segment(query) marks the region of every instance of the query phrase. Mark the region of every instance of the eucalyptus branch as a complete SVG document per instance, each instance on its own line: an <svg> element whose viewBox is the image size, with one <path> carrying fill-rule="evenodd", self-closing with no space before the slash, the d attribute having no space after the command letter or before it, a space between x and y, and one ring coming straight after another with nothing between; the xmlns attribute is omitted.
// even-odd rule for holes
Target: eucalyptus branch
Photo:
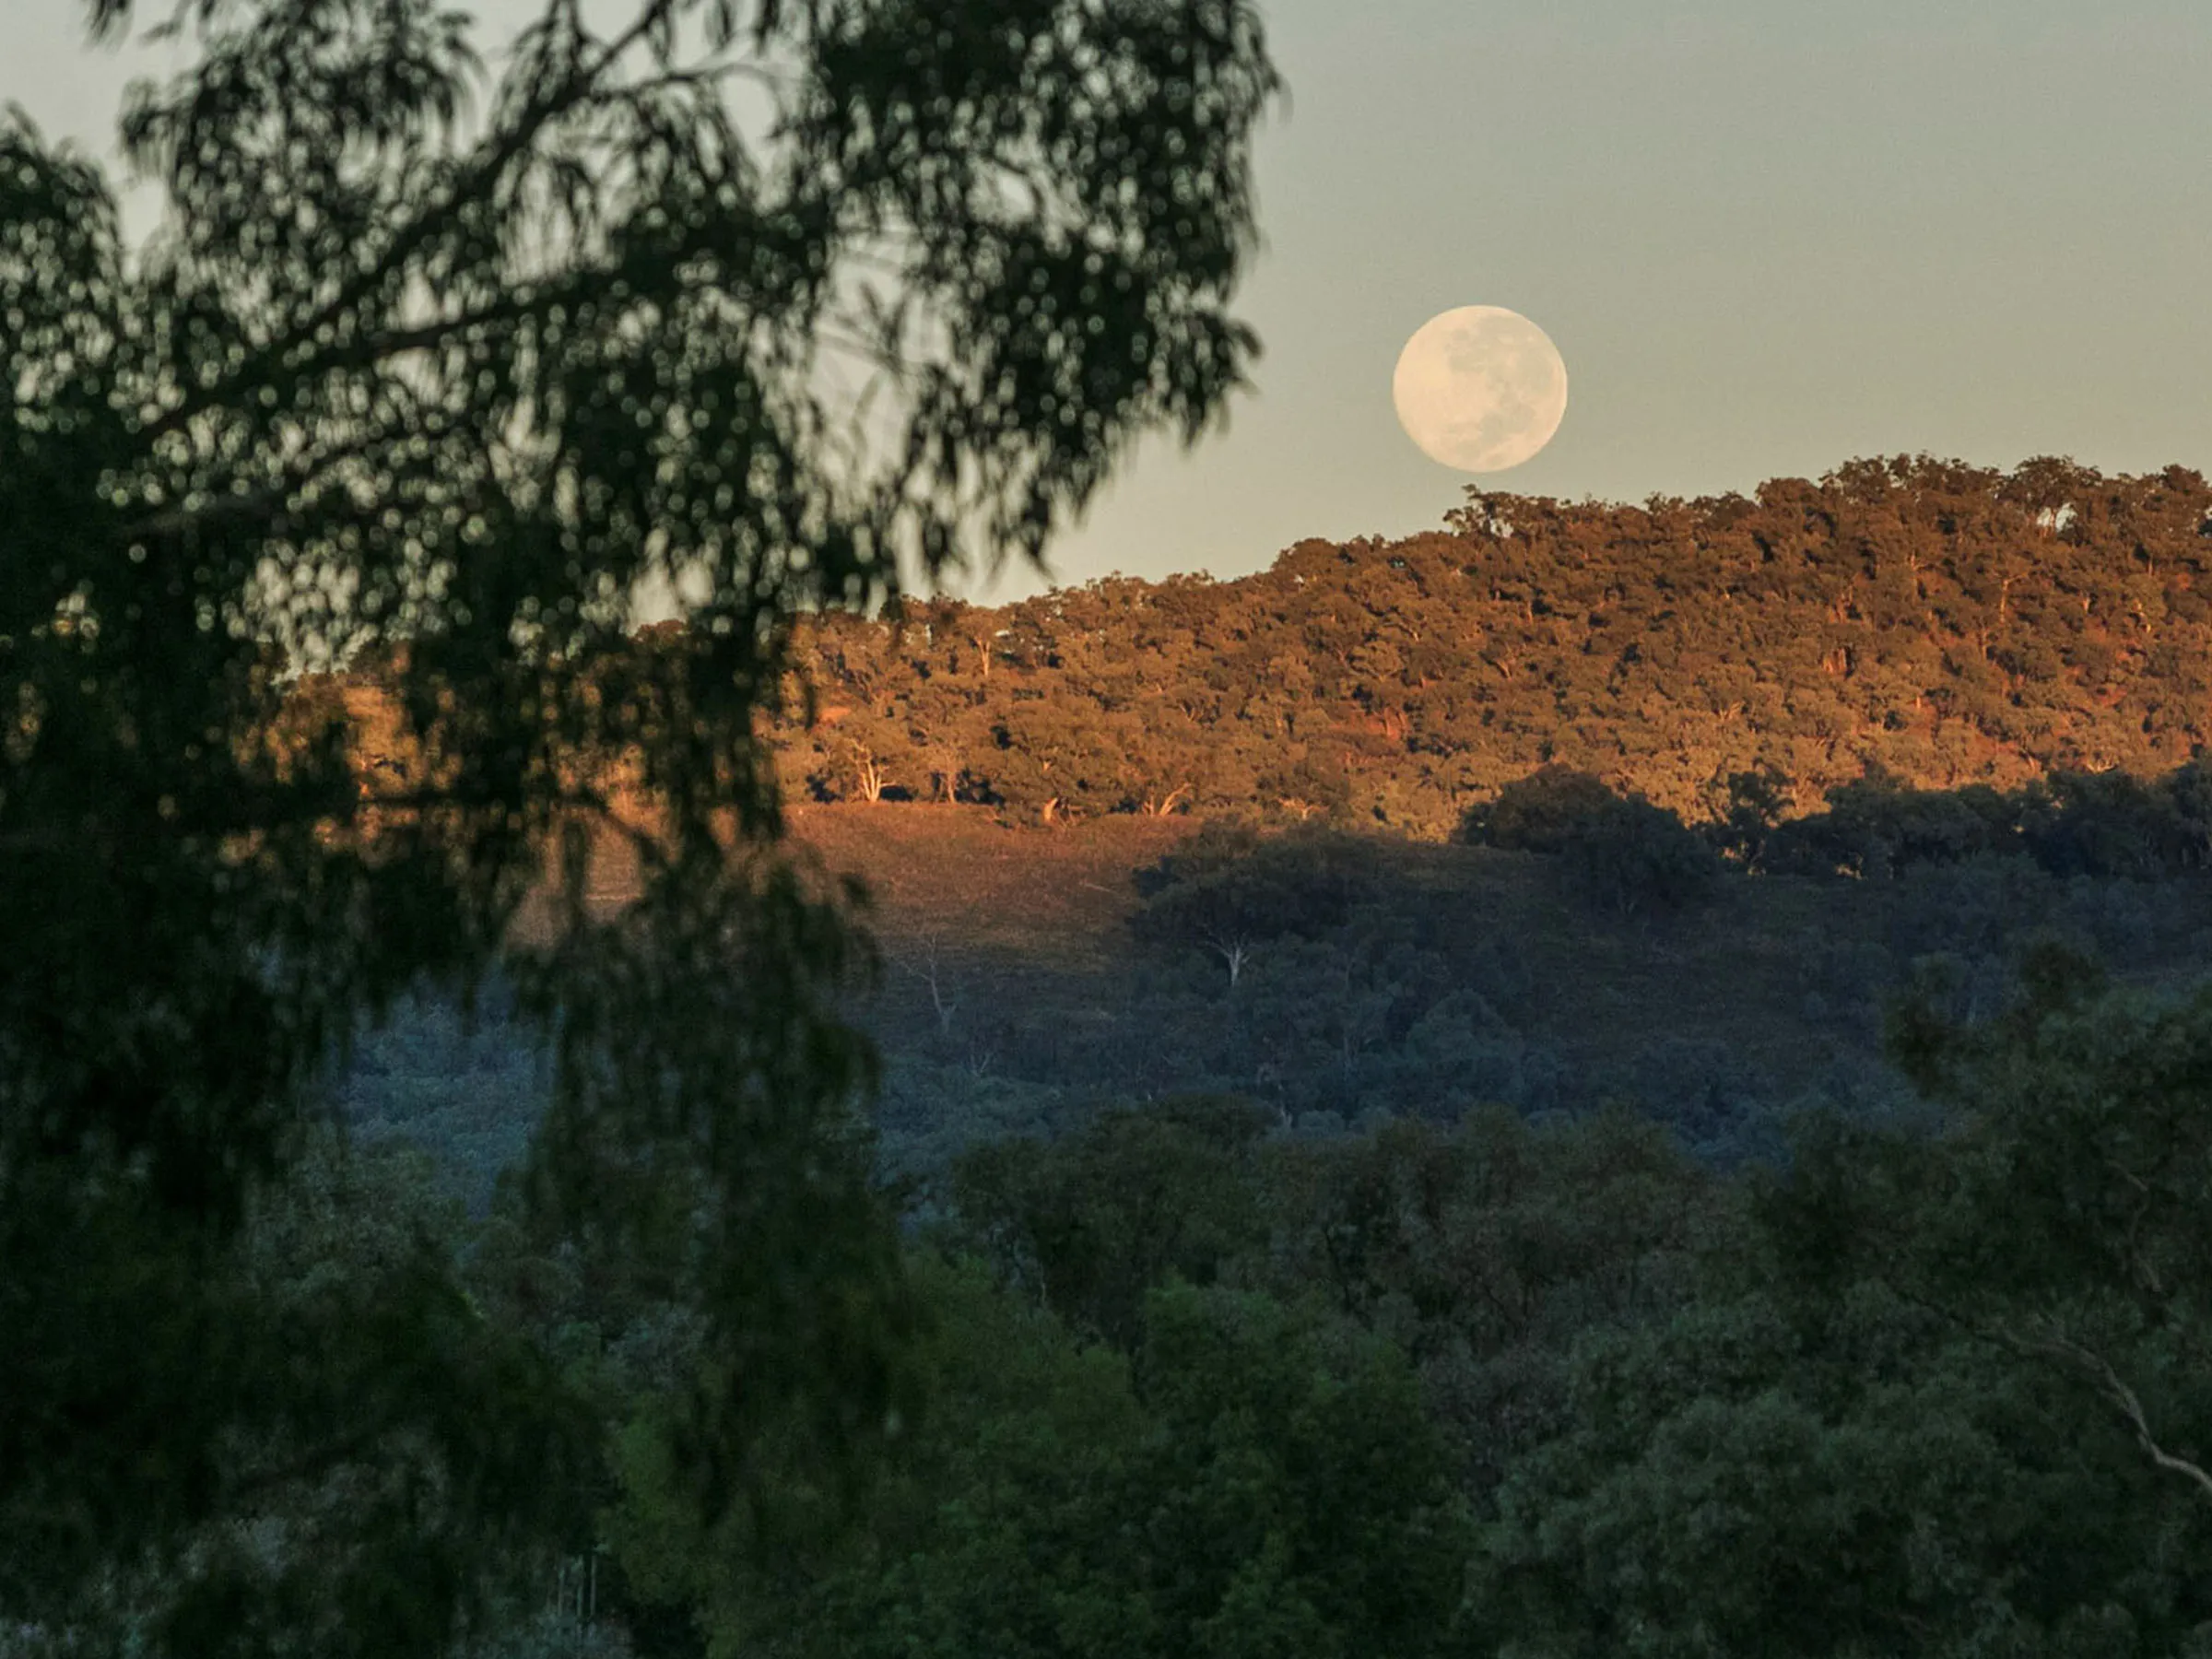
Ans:
<svg viewBox="0 0 2212 1659"><path fill-rule="evenodd" d="M2208 1499L2212 1499L2212 1473L2199 1463L2165 1450L2155 1435L2140 1396L2102 1354L2062 1335L2028 1336L2006 1325L1992 1325L1987 1333L2014 1351L2059 1362L2081 1374L2120 1415L2154 1466L2190 1480Z"/></svg>
<svg viewBox="0 0 2212 1659"><path fill-rule="evenodd" d="M570 73L525 108L507 135L474 164L439 201L404 224L371 264L359 271L324 305L285 335L244 354L229 372L138 429L140 441L149 445L186 426L197 417L229 401L241 388L265 380L298 348L337 323L394 276L464 208L483 198L512 162L557 115L571 112L582 93L671 13L675 0L652 0L632 25L585 65ZM313 351L289 368L294 375L309 373L329 358L328 352Z"/></svg>
<svg viewBox="0 0 2212 1659"><path fill-rule="evenodd" d="M334 468L373 453L386 442L386 435L379 429L335 448L306 451L288 464L288 477L258 489L218 496L199 507L171 507L124 524L120 534L127 543L180 536L203 526L220 524L256 523L273 526L281 523L295 535L300 527L300 515L288 505L291 497L319 482ZM335 512L319 515L326 523L344 514Z"/></svg>
<svg viewBox="0 0 2212 1659"><path fill-rule="evenodd" d="M28 1456L0 1459L0 1573L9 1600L65 1606L228 1529L309 1506L314 1526L241 1550L220 1608L189 1571L147 1586L147 1628L319 1651L436 1651L482 1629L471 1593L512 1546L558 1543L598 1500L598 1403L524 1316L510 1370L412 1296L386 1309L336 1229L380 1192L340 1194L263 1257L266 1283L201 1270L250 1245L256 1192L312 1178L289 1133L344 1038L423 984L467 996L508 975L563 1062L564 1102L538 1129L545 1237L629 1275L628 1252L756 1265L680 1286L732 1410L649 1426L653 1453L717 1472L685 1489L701 1537L719 1536L771 1469L852 1479L903 1412L905 1353L919 1320L895 1226L845 1125L875 1067L847 1013L851 970L877 963L811 860L777 858L779 781L766 748L794 625L896 587L895 549L950 557L971 499L1038 525L1083 498L1125 443L1229 395L1248 336L1211 348L1249 231L1249 141L1277 88L1247 1L1091 0L1012 19L1051 50L971 51L962 30L996 14L867 0L535 0L511 60L487 72L449 0L152 0L199 61L131 102L126 156L167 187L162 239L143 261L116 247L99 165L54 159L30 134L10 247L36 319L8 343L25 417L0 477L0 542L31 628L7 665L22 694L0 838L30 868L0 897L0 1182L39 1202L0 1209L0 1254L21 1245L34 1271L9 1278L10 1326L52 1336L54 1360L11 1374L7 1410ZM1018 261L1115 250L1163 213L1175 225L1093 329L1016 314L990 276ZM683 576L688 633L634 648L619 638L637 578ZM657 1171L676 1128L701 1203L588 1179L602 1159ZM268 1297L302 1281L331 1299L306 1346L265 1342ZM1062 158L1111 155L1147 197L1053 185ZM1067 388L1052 413L964 392L1006 374ZM319 667L375 639L399 648L293 692L282 652ZM394 1502L364 1465L391 1451L434 1513ZM460 1265L438 1252L421 1286L461 1308ZM179 1411L179 1383L213 1363L236 1373ZM960 117L941 123L913 103L957 81ZM941 1017L953 1018L956 962L938 959ZM76 0L111 27L133 0ZM1211 190L1178 193L1178 167L1204 169ZM862 394L851 417L817 373Z"/></svg>

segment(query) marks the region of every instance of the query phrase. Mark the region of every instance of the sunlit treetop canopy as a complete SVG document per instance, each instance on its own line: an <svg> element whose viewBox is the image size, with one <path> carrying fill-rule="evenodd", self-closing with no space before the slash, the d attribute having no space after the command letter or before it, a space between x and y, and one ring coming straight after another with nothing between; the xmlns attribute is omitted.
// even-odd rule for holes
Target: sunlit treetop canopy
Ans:
<svg viewBox="0 0 2212 1659"><path fill-rule="evenodd" d="M282 1171L314 1077L361 1017L429 975L465 987L500 962L557 1045L556 1102L536 1157L544 1192L608 1212L609 1167L687 1169L698 1186L688 1267L696 1299L797 1380L809 1359L866 1371L865 1300L814 1296L805 1276L719 1270L828 1235L850 1195L808 1140L865 1072L827 998L851 954L820 890L726 853L732 826L757 842L777 821L755 722L780 685L784 624L806 607L877 603L909 572L1039 554L1140 432L1199 433L1240 381L1254 343L1226 308L1252 243L1248 141L1276 87L1253 13L1231 0L549 0L511 45L492 52L464 15L421 0L194 0L139 18L126 0L89 0L94 30L171 29L191 66L129 97L124 147L161 201L151 239L128 245L109 177L16 119L0 127L0 840L12 860L0 897L0 1248L10 1252L6 1329L62 1328L73 1241L140 1216L163 1270L134 1286L149 1308L188 1309L259 1179ZM114 1376L0 1351L0 1559L87 1565L166 1523L148 1462L73 1465L72 1413ZM406 760L363 786L345 753L335 699L300 703L293 675L371 660L396 687ZM617 826L606 788L609 756L654 804L641 902L611 922L586 912L582 846ZM214 1433L162 1451L211 1514L224 1490ZM677 594L688 627L646 648L625 643L638 593ZM85 1510L73 1544L8 1530L63 1494ZM565 835L558 900L525 935L512 923ZM144 1375L125 1380L148 1434L179 1420Z"/></svg>

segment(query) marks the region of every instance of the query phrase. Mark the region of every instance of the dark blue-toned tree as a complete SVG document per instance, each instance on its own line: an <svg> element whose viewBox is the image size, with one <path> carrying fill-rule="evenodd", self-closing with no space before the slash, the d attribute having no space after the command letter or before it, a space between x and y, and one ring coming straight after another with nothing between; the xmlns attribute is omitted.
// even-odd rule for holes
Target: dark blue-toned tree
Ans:
<svg viewBox="0 0 2212 1659"><path fill-rule="evenodd" d="M890 1230L839 1125L869 1068L832 995L862 961L836 892L774 854L778 809L756 722L775 702L794 615L882 599L909 569L1035 555L1146 429L1197 435L1240 379L1254 341L1225 309L1251 241L1247 141L1276 85L1253 14L1234 0L639 0L611 8L547 0L488 76L462 17L427 0L181 0L169 19L188 66L131 94L124 147L161 195L159 228L130 246L102 170L14 119L0 126L0 1618L94 1646L126 1622L154 1652L429 1652L455 1633L488 1559L575 1522L554 1496L592 1452L548 1361L492 1335L434 1248L394 1272L331 1282L274 1317L247 1248L299 1163L315 1080L364 1021L425 983L465 996L496 968L553 1050L552 1103L532 1160L539 1222L588 1259L622 1257L703 1321L673 1427L702 1521L737 1500L763 1423L865 1445L891 1408L903 1298ZM288 703L292 676L379 661L396 752L371 773L354 766L344 700ZM593 852L617 843L638 863L640 899L612 917L586 905ZM658 589L687 626L630 641L639 594ZM126 28L130 0L91 0L96 29Z"/></svg>

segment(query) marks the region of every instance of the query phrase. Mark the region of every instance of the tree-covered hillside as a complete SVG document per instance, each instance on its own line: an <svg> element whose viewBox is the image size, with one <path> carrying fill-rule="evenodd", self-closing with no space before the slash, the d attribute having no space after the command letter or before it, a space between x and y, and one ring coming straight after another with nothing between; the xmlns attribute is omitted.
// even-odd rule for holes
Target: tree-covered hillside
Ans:
<svg viewBox="0 0 2212 1659"><path fill-rule="evenodd" d="M1770 767L1789 780L1799 810L1873 765L1920 787L2016 783L2052 770L2167 771L2212 735L2212 487L2194 470L2117 477L2050 458L2002 472L1922 458L1852 462L1818 482L1782 478L1744 496L1629 506L1475 494L1442 530L1397 542L1299 543L1263 573L1235 581L1110 579L997 608L911 603L893 618L824 618L801 653L809 695L794 697L779 729L789 786L816 799L957 799L1002 805L1016 818L1229 808L1383 824L1439 837L1497 787L1551 761L1588 771L1692 818L1714 816L1728 775Z"/></svg>
<svg viewBox="0 0 2212 1659"><path fill-rule="evenodd" d="M466 1018L421 1003L364 1042L338 1097L362 1152L466 1201L447 1223L488 1308L568 1362L620 1431L591 1543L563 1568L537 1653L1202 1656L2017 1653L2052 1659L2212 1652L2205 1389L2202 1084L2212 1050L2212 770L2197 751L2192 595L2208 492L2192 474L2035 497L2031 481L1905 463L1685 508L1602 509L1489 499L1412 543L1301 547L1246 582L1108 583L992 612L941 606L808 625L815 706L780 726L794 847L865 885L877 971L849 1006L882 1061L871 1141L922 1312L910 1356L919 1415L834 1493L803 1463L771 1462L756 1506L704 1530L688 1512L668 1366L691 1339L653 1280L537 1241L500 1174L541 1106L545 1071L495 994ZM417 762L380 735L373 683L315 687L352 715L371 796Z"/></svg>

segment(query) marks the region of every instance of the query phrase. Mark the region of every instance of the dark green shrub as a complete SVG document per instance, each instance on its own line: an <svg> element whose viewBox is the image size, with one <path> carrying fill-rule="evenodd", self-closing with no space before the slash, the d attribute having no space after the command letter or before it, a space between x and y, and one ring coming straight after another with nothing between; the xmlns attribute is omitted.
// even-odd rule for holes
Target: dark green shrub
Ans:
<svg viewBox="0 0 2212 1659"><path fill-rule="evenodd" d="M1621 798L1594 774L1553 763L1504 786L1494 800L1473 807L1463 819L1459 838L1467 842L1507 850L1553 853L1564 852L1571 841L1619 804Z"/></svg>
<svg viewBox="0 0 2212 1659"><path fill-rule="evenodd" d="M1594 775L1560 766L1548 766L1502 789L1496 800L1470 810L1462 826L1462 839L1475 843L1564 856L1582 892L1622 914L1676 909L1704 896L1720 872L1720 859L1711 845L1671 812L1638 796L1619 796Z"/></svg>
<svg viewBox="0 0 2212 1659"><path fill-rule="evenodd" d="M2020 847L2018 800L1983 784L1948 791L1911 789L1881 771L1872 771L1860 779L1827 791L1827 811L1776 827L1768 843L1766 862L1770 869L1794 873L1886 878L1914 864L1951 863Z"/></svg>

